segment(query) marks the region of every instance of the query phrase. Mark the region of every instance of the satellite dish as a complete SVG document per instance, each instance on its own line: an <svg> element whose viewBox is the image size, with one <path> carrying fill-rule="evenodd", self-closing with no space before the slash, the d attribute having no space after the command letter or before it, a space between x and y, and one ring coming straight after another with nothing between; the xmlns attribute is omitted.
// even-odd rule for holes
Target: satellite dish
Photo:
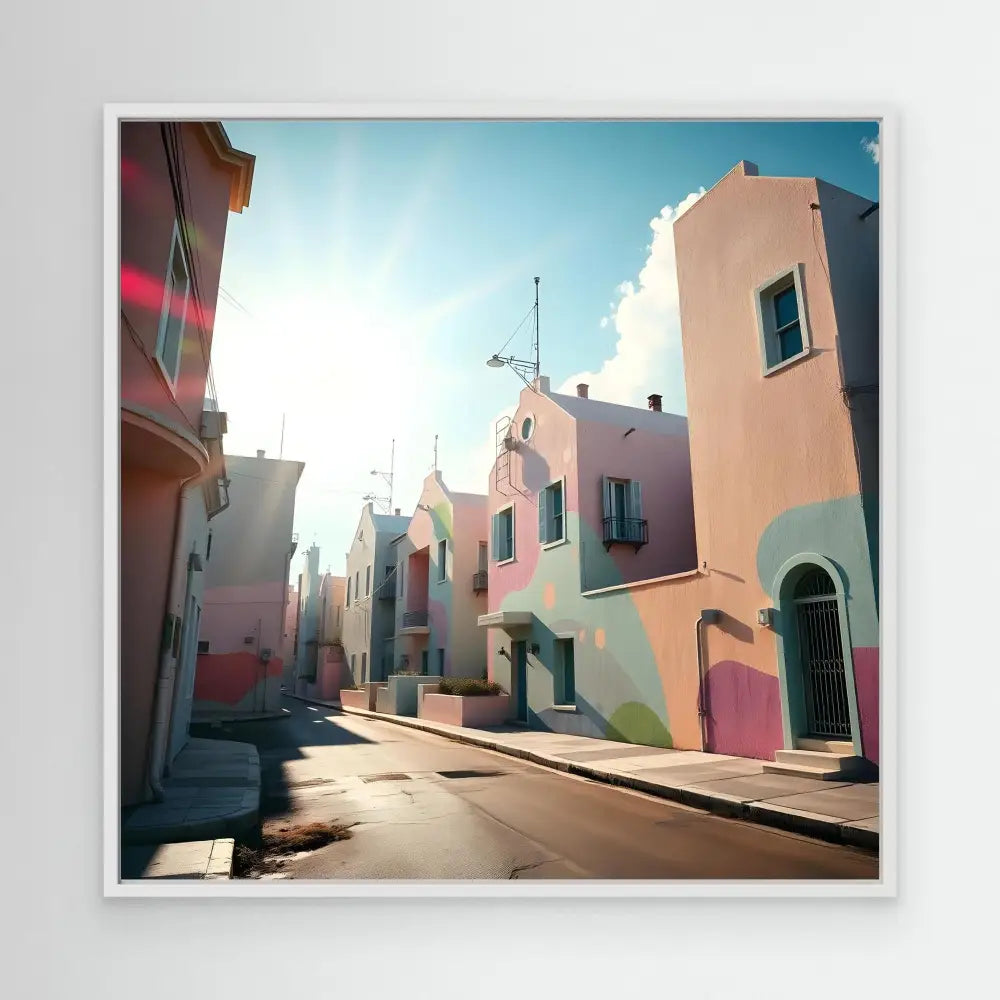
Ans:
<svg viewBox="0 0 1000 1000"><path fill-rule="evenodd" d="M488 367L495 368L500 368L504 367L505 362L500 359L497 355L493 355L486 363Z"/></svg>

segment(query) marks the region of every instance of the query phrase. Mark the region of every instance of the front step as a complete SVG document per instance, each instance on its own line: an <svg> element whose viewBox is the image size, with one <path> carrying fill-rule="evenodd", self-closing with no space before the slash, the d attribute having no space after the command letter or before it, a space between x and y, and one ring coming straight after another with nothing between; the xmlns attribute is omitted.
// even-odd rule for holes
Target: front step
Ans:
<svg viewBox="0 0 1000 1000"><path fill-rule="evenodd" d="M768 773L808 777L820 780L841 781L863 780L871 775L871 765L864 758L848 753L801 749L791 750L783 749L775 751L775 761L763 763L763 772Z"/></svg>
<svg viewBox="0 0 1000 1000"><path fill-rule="evenodd" d="M853 755L854 750L852 741L813 737L796 739L796 749L810 751L814 751L829 754Z"/></svg>

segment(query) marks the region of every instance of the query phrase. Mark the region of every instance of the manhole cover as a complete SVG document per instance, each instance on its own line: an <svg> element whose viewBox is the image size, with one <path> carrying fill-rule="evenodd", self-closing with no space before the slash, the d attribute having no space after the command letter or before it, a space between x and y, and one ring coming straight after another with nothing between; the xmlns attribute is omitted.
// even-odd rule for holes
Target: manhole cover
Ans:
<svg viewBox="0 0 1000 1000"><path fill-rule="evenodd" d="M384 773L380 774L362 776L362 781L368 783L380 781L388 781L392 780L397 781L411 780L409 775L401 773Z"/></svg>
<svg viewBox="0 0 1000 1000"><path fill-rule="evenodd" d="M445 778L460 778L483 777L490 777L504 775L506 772L495 770L453 770L449 771L440 771L436 773Z"/></svg>

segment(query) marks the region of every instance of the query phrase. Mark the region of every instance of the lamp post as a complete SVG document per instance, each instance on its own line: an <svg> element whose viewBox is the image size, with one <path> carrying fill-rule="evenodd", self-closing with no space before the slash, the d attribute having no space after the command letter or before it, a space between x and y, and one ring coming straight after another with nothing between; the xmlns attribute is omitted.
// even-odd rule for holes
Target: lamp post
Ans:
<svg viewBox="0 0 1000 1000"><path fill-rule="evenodd" d="M519 359L513 356L504 356L499 352L493 354L486 362L488 367L496 369L508 366L514 371L529 388L533 388L532 382L525 376L531 375L533 379L537 379L540 373L539 326L539 285L540 279L537 275L534 279L535 287L535 303L529 315L533 317L534 323L533 352L534 360L527 360ZM517 332L517 329L501 350L502 351Z"/></svg>
<svg viewBox="0 0 1000 1000"><path fill-rule="evenodd" d="M376 469L370 470L370 475L375 476L380 476L387 482L389 489L389 493L388 497L380 497L372 493L365 494L363 499L367 501L374 501L384 506L386 513L391 514L392 510L393 485L394 471L394 438L392 444L390 467L390 471L386 473Z"/></svg>

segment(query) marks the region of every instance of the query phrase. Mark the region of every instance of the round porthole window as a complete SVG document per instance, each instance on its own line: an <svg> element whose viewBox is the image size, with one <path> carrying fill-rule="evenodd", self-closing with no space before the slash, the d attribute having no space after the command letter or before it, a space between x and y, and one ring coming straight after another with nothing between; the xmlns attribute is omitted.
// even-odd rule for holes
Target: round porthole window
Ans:
<svg viewBox="0 0 1000 1000"><path fill-rule="evenodd" d="M526 415L522 421L520 426L522 440L527 441L531 438L534 430L535 424L534 418L530 415Z"/></svg>

